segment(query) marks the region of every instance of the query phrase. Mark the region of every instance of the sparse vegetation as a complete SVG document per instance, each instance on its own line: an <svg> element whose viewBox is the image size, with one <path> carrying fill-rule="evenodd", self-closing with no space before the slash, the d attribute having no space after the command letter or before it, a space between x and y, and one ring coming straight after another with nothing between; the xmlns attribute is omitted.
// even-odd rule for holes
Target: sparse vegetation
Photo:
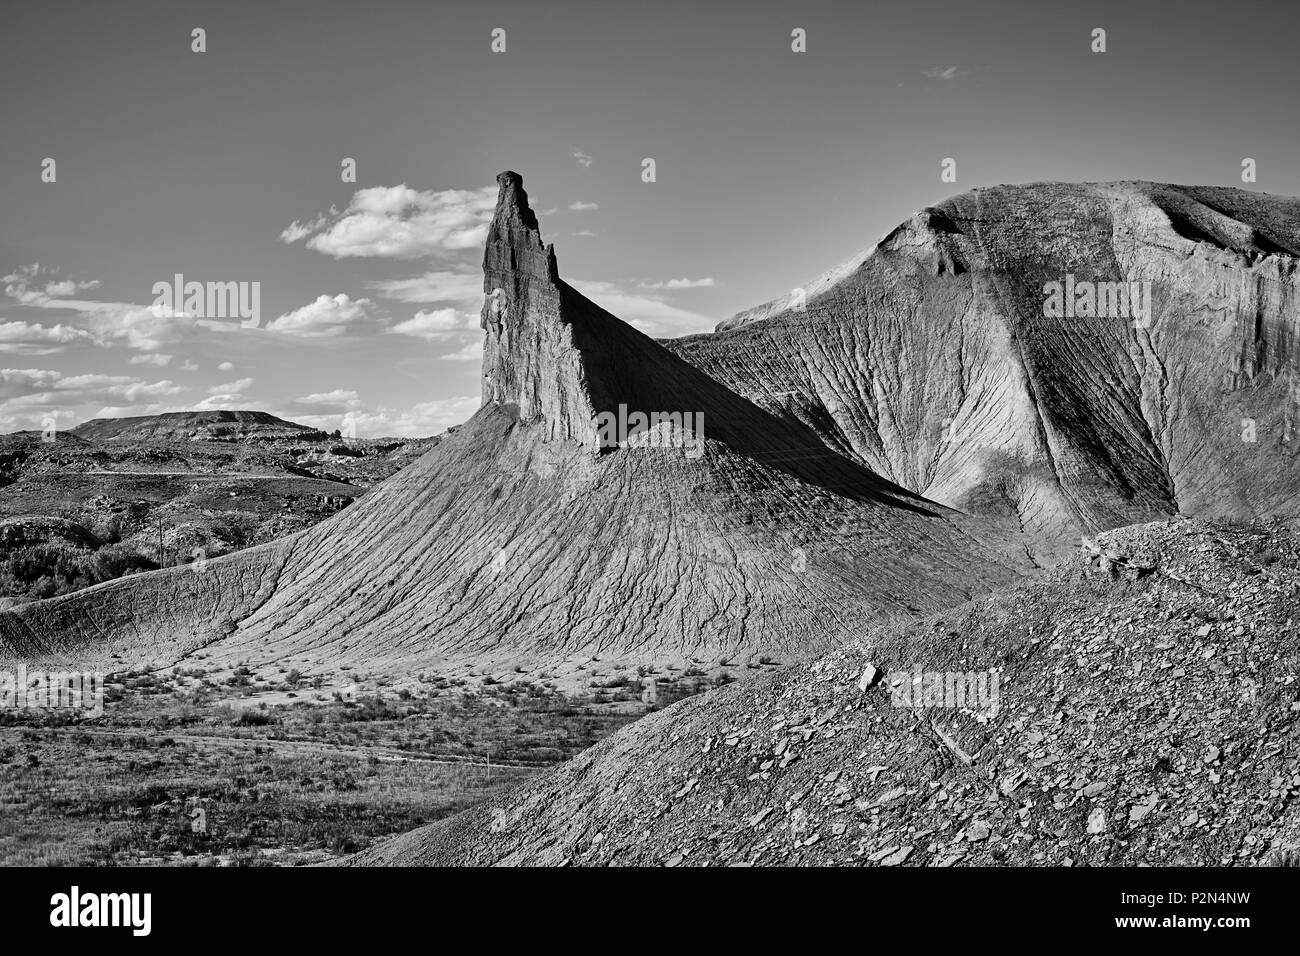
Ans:
<svg viewBox="0 0 1300 956"><path fill-rule="evenodd" d="M395 472L429 441L351 440L332 455L328 435L258 413L213 412L158 416L141 420L96 420L46 442L34 432L0 435L0 520L10 526L0 529L0 598L37 599L58 596L125 575L210 558L284 536L335 514L373 483Z"/></svg>
<svg viewBox="0 0 1300 956"><path fill-rule="evenodd" d="M0 808L23 809L0 836L0 865L111 865L156 863L183 865L295 865L340 856L476 803L500 788L583 750L642 713L636 685L623 682L607 701L571 698L524 678L471 691L465 678L426 674L418 686L351 697L320 689L331 675L278 672L272 680L242 664L221 675L199 666L114 674L105 690L106 716L90 723L72 712L0 711ZM702 685L684 682L661 692L681 696ZM193 810L203 808L207 832L193 830ZM354 673L348 680L382 683Z"/></svg>
<svg viewBox="0 0 1300 956"><path fill-rule="evenodd" d="M157 563L120 544L109 544L93 552L57 545L41 545L23 548L0 555L0 596L46 598L68 593L131 573L156 569Z"/></svg>

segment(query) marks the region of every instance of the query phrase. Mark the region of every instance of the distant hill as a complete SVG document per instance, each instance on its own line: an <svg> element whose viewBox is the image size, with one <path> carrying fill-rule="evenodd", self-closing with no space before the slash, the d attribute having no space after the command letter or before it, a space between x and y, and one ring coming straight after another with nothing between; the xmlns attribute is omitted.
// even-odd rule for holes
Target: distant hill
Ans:
<svg viewBox="0 0 1300 956"><path fill-rule="evenodd" d="M158 439L197 440L300 437L317 429L284 420L266 412L246 410L213 410L209 411L173 412L147 416L93 419L69 430L76 436L99 441Z"/></svg>
<svg viewBox="0 0 1300 956"><path fill-rule="evenodd" d="M0 435L0 599L42 597L65 593L133 571L187 563L279 539L331 516L415 458L438 439L333 439L329 434L258 411L211 410L93 421L48 437L32 430Z"/></svg>

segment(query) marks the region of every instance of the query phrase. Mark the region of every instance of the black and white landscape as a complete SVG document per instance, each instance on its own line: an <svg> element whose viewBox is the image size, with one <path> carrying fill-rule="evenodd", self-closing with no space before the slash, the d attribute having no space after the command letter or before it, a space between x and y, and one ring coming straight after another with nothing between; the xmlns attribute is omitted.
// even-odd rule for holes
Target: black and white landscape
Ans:
<svg viewBox="0 0 1300 956"><path fill-rule="evenodd" d="M871 14L852 5L577 6L562 16L527 6L19 3L0 48L3 94L13 130L2 141L0 269L0 864L12 866L462 866L1273 867L1300 859L1300 143L1294 122L1293 35L1130 3L1068 9L952 4Z"/></svg>

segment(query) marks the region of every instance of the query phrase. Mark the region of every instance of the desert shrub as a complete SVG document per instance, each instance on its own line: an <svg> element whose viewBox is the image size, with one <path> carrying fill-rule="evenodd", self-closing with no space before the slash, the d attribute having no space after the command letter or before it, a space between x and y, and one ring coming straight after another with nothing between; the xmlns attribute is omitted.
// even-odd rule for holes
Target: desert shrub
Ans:
<svg viewBox="0 0 1300 956"><path fill-rule="evenodd" d="M232 722L233 726L245 727L266 726L275 724L279 722L276 716L267 712L259 710L243 710Z"/></svg>
<svg viewBox="0 0 1300 956"><path fill-rule="evenodd" d="M121 524L119 518L113 516L108 518L96 521L91 528L91 534L102 544L114 544L121 541Z"/></svg>
<svg viewBox="0 0 1300 956"><path fill-rule="evenodd" d="M390 719L402 716L397 710L379 696L362 696L341 715L342 721L370 721Z"/></svg>
<svg viewBox="0 0 1300 956"><path fill-rule="evenodd" d="M92 571L97 583L115 578L134 571L154 570L157 566L155 562L118 544L109 544L96 551L91 558Z"/></svg>
<svg viewBox="0 0 1300 956"><path fill-rule="evenodd" d="M0 596L15 596L45 598L68 593L139 570L151 570L157 567L156 563L120 545L105 546L93 552L48 545L40 545L21 548L0 556Z"/></svg>

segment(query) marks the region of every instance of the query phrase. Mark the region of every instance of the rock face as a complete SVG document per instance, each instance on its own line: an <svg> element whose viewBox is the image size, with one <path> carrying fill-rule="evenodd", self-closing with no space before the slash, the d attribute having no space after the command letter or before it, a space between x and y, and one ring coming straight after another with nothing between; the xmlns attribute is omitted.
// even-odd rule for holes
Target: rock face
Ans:
<svg viewBox="0 0 1300 956"><path fill-rule="evenodd" d="M536 217L529 206L520 175L508 171L498 175L499 201L490 227L484 254L484 302L480 322L486 334L483 368L483 405L511 405L522 422L545 421L549 438L571 438L591 446L595 441L595 414L585 379L582 358L573 340L574 330L562 312L563 287L560 281L553 246L543 246Z"/></svg>
<svg viewBox="0 0 1300 956"><path fill-rule="evenodd" d="M859 644L753 682L717 689L643 718L570 761L483 805L376 846L349 861L357 865L861 865L871 866L1034 865L1250 865L1293 858L1300 844L1297 702L1292 680L1300 659L1294 610L1300 593L1300 542L1292 529L1251 530L1180 520L1105 532L1048 578L914 623L870 630ZM1099 567L1097 551L1146 572L1132 575ZM883 670L883 679L863 686L867 667Z"/></svg>
<svg viewBox="0 0 1300 956"><path fill-rule="evenodd" d="M1074 543L1080 533L1181 513L1239 517L1295 516L1300 505L1297 344L1300 327L1300 201L1222 188L1112 183L1044 184L979 189L923 210L853 261L808 285L803 302L787 296L721 323L718 332L665 343L705 372L778 416L801 422L833 447L914 492L966 512L1012 520L1045 542ZM1135 284L1149 297L1150 315L1049 313L1045 285L1070 282Z"/></svg>
<svg viewBox="0 0 1300 956"><path fill-rule="evenodd" d="M114 653L126 661L168 663L201 647L210 661L268 659L317 666L364 660L369 671L399 673L457 662L495 671L539 666L574 678L598 656L603 667L658 662L708 662L725 667L765 658L782 659L841 642L867 621L948 606L1034 569L1019 533L942 508L879 477L854 459L826 447L806 424L765 411L595 305L558 278L553 251L543 248L519 177L506 173L485 254L485 404L479 413L420 459L335 517L301 534L186 570L133 578L0 616L0 648L17 655Z"/></svg>

